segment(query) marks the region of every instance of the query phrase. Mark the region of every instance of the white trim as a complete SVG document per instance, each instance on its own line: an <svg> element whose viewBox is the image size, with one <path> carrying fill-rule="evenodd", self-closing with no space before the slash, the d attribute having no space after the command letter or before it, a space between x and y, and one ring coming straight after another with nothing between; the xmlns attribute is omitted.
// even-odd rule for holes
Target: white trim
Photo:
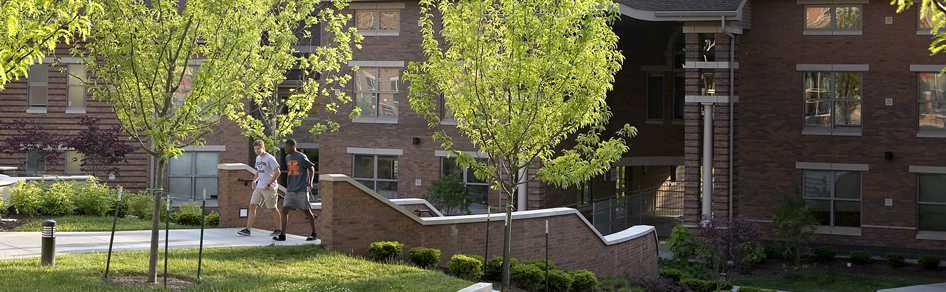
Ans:
<svg viewBox="0 0 946 292"><path fill-rule="evenodd" d="M486 153L470 151L461 151L468 154L469 154L475 158L481 159L485 159L489 157ZM446 157L451 156L455 157L456 156L450 155L451 151L440 150L436 150L434 154L434 156L439 157Z"/></svg>
<svg viewBox="0 0 946 292"><path fill-rule="evenodd" d="M861 127L844 127L832 129L828 128L820 127L805 127L802 132L803 135L817 135L840 136L862 136L862 131Z"/></svg>
<svg viewBox="0 0 946 292"><path fill-rule="evenodd" d="M685 103L729 103L729 96L721 95L708 96L698 95L685 95ZM734 95L733 101L739 103L739 97Z"/></svg>
<svg viewBox="0 0 946 292"><path fill-rule="evenodd" d="M87 112L86 107L67 107L65 111L66 114L84 114Z"/></svg>
<svg viewBox="0 0 946 292"><path fill-rule="evenodd" d="M796 169L815 170L828 170L851 171L869 171L869 164L852 164L830 163L804 162L796 162Z"/></svg>
<svg viewBox="0 0 946 292"><path fill-rule="evenodd" d="M796 4L868 4L870 0L796 0Z"/></svg>
<svg viewBox="0 0 946 292"><path fill-rule="evenodd" d="M395 67L404 67L405 61L349 61L348 66L371 67L388 67L386 68Z"/></svg>
<svg viewBox="0 0 946 292"><path fill-rule="evenodd" d="M817 231L816 229L816 234L825 234L838 235L857 236L861 236L862 232L860 227L840 227L818 226Z"/></svg>
<svg viewBox="0 0 946 292"><path fill-rule="evenodd" d="M946 167L926 166L909 166L909 172L914 173L923 173L942 174L946 174Z"/></svg>
<svg viewBox="0 0 946 292"><path fill-rule="evenodd" d="M911 72L939 72L946 68L946 65L917 65L911 64L909 68Z"/></svg>
<svg viewBox="0 0 946 292"><path fill-rule="evenodd" d="M224 145L205 145L198 147L190 146L182 147L181 149L186 152L221 152L226 151L226 146Z"/></svg>
<svg viewBox="0 0 946 292"><path fill-rule="evenodd" d="M929 36L933 35L931 31L929 30L923 29L919 29L916 31L916 35L923 36Z"/></svg>
<svg viewBox="0 0 946 292"><path fill-rule="evenodd" d="M223 164L218 164L217 168L221 170L245 170L251 172L252 174L256 174L256 169L253 168L245 164L241 163L221 163Z"/></svg>
<svg viewBox="0 0 946 292"><path fill-rule="evenodd" d="M359 117L352 120L353 123L365 123L386 124L398 124L398 117L385 116L383 117Z"/></svg>
<svg viewBox="0 0 946 292"><path fill-rule="evenodd" d="M686 61L685 64L686 69L729 69L729 62L725 61L712 61L714 62L706 61ZM733 69L739 69L739 63L735 61Z"/></svg>
<svg viewBox="0 0 946 292"><path fill-rule="evenodd" d="M349 4L348 8L355 10L374 10L397 9L404 9L406 5L402 2L397 3L353 3Z"/></svg>
<svg viewBox="0 0 946 292"><path fill-rule="evenodd" d="M376 155L395 155L399 156L404 154L402 149L393 149L371 148L365 148L347 147L347 154L353 154Z"/></svg>
<svg viewBox="0 0 946 292"><path fill-rule="evenodd" d="M916 228L914 227L897 226L877 225L866 225L862 224L861 228L871 228L884 229L905 230L916 230Z"/></svg>
<svg viewBox="0 0 946 292"><path fill-rule="evenodd" d="M918 131L916 137L921 138L946 138L946 131L926 131L920 130L922 131Z"/></svg>
<svg viewBox="0 0 946 292"><path fill-rule="evenodd" d="M81 63L82 59L78 57L62 57L59 59L59 63L64 64L77 64Z"/></svg>
<svg viewBox="0 0 946 292"><path fill-rule="evenodd" d="M299 149L319 149L319 143L307 143L297 142L297 143L296 147Z"/></svg>
<svg viewBox="0 0 946 292"><path fill-rule="evenodd" d="M440 124L443 125L449 125L456 126L457 124L457 123L456 119L452 118L444 118L446 119L442 119Z"/></svg>
<svg viewBox="0 0 946 292"><path fill-rule="evenodd" d="M685 160L683 156L647 156L645 157L623 157L619 160L611 164L612 167L631 166L666 166L683 165L685 164Z"/></svg>
<svg viewBox="0 0 946 292"><path fill-rule="evenodd" d="M689 25L685 24L682 28L682 33L724 33L720 25L695 25L691 24ZM734 29L730 26L726 26L726 31L731 31Z"/></svg>
<svg viewBox="0 0 946 292"><path fill-rule="evenodd" d="M824 71L847 72L864 72L869 71L869 64L796 64L796 71Z"/></svg>
<svg viewBox="0 0 946 292"><path fill-rule="evenodd" d="M27 107L26 112L27 113L42 114L46 114L47 112L47 107Z"/></svg>
<svg viewBox="0 0 946 292"><path fill-rule="evenodd" d="M364 30L362 31L357 31L356 34L364 36L399 36L399 31L391 30Z"/></svg>
<svg viewBox="0 0 946 292"><path fill-rule="evenodd" d="M919 239L930 240L941 240L946 241L946 232L926 231L917 231L916 238L916 239L921 240Z"/></svg>

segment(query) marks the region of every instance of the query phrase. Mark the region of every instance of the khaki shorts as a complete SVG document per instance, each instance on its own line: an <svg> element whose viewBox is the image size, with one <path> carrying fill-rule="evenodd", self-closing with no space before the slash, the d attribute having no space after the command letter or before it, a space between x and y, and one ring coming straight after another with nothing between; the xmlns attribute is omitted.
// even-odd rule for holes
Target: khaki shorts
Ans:
<svg viewBox="0 0 946 292"><path fill-rule="evenodd" d="M268 189L264 190L260 189L254 189L252 195L250 204L256 204L260 205L261 201L265 204L265 208L272 209L276 208L277 194L275 189Z"/></svg>

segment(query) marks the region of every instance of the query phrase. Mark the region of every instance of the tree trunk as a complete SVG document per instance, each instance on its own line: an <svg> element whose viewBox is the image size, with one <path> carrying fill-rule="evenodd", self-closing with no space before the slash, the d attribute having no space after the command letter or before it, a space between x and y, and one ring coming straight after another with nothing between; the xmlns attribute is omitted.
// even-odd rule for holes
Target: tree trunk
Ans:
<svg viewBox="0 0 946 292"><path fill-rule="evenodd" d="M157 272L156 268L158 259L158 255L160 223L161 205L163 190L165 177L164 176L164 168L167 162L168 161L162 158L158 158L155 172L154 174L157 188L152 190L153 201L154 200L152 221L151 238L150 252L148 274L148 283L157 283Z"/></svg>
<svg viewBox="0 0 946 292"><path fill-rule="evenodd" d="M503 290L510 285L510 258L511 236L511 215L513 207L512 203L518 190L517 186L508 191L507 192L507 199L505 224L504 233L503 259L502 278L502 284ZM513 175L513 185L518 186L519 176L518 178L518 172Z"/></svg>

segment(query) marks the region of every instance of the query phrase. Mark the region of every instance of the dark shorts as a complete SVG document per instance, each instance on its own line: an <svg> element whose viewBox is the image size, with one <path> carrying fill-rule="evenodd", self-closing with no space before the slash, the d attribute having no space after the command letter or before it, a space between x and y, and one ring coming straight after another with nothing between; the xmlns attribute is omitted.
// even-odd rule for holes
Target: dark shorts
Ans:
<svg viewBox="0 0 946 292"><path fill-rule="evenodd" d="M290 207L301 210L306 210L311 209L311 206L309 200L308 192L302 191L297 192L287 192L283 204L284 207Z"/></svg>

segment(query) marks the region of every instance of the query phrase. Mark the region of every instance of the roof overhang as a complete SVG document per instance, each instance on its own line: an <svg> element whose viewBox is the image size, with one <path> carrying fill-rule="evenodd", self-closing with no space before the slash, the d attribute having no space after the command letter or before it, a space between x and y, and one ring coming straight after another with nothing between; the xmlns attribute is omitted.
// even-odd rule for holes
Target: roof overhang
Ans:
<svg viewBox="0 0 946 292"><path fill-rule="evenodd" d="M747 0L742 0L737 9L733 11L652 11L633 8L621 3L617 3L621 13L626 16L640 20L649 21L719 21L723 16L728 20L741 21L743 17L743 9L746 4Z"/></svg>

